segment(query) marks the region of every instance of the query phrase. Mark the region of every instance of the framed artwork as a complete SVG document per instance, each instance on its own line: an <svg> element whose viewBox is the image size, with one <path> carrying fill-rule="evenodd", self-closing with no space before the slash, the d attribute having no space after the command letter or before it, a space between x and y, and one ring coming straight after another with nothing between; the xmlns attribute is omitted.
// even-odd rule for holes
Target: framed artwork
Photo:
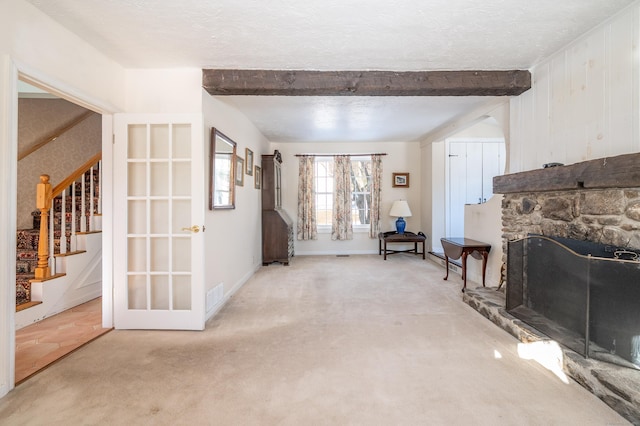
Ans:
<svg viewBox="0 0 640 426"><path fill-rule="evenodd" d="M257 189L261 189L261 169L260 167L256 165L255 167L254 178L254 187Z"/></svg>
<svg viewBox="0 0 640 426"><path fill-rule="evenodd" d="M246 174L251 176L252 175L253 175L254 164L253 155L253 151L248 148L245 149L246 169Z"/></svg>
<svg viewBox="0 0 640 426"><path fill-rule="evenodd" d="M392 187L403 187L408 188L409 186L409 173L393 173L392 176Z"/></svg>
<svg viewBox="0 0 640 426"><path fill-rule="evenodd" d="M244 169L244 160L242 157L236 156L236 169L240 172L235 174L235 184L238 186L243 186L244 184L244 173L242 172Z"/></svg>

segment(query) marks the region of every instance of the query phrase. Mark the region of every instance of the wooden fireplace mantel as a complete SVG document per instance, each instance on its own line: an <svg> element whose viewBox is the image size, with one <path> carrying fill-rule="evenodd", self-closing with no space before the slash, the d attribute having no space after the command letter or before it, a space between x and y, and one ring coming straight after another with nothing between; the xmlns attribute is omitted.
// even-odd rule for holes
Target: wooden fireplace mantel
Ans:
<svg viewBox="0 0 640 426"><path fill-rule="evenodd" d="M538 192L551 191L589 189L622 188L640 187L640 152L586 161L570 165L545 168L494 177L493 182L494 193L506 194L511 193Z"/></svg>

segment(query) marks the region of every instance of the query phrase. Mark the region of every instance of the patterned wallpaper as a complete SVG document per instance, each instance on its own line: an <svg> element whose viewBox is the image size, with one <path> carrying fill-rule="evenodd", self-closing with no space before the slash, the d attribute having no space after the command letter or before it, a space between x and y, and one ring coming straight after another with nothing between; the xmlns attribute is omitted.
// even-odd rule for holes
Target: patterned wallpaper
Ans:
<svg viewBox="0 0 640 426"><path fill-rule="evenodd" d="M32 219L31 212L35 210L36 186L42 173L50 175L50 182L54 186L94 155L101 151L101 117L97 112L52 142L37 150L18 162L17 229L32 229ZM86 109L61 99L26 99L19 99L18 134L18 153L31 146L56 130L63 127L71 121L84 113Z"/></svg>

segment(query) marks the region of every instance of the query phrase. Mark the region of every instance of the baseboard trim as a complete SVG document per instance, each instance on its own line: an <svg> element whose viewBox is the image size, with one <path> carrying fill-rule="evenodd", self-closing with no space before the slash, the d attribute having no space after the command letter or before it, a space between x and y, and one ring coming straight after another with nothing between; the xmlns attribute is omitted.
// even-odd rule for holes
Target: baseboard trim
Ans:
<svg viewBox="0 0 640 426"><path fill-rule="evenodd" d="M226 304L229 300L261 267L261 264L255 264L253 269L246 273L231 289L228 293L224 294L221 301L217 304L213 306L211 310L207 311L205 314L205 328L206 326L206 322L215 316Z"/></svg>
<svg viewBox="0 0 640 426"><path fill-rule="evenodd" d="M444 255L437 253L432 252L428 252L428 259L433 262L443 267L444 268L446 262L444 258ZM461 264L459 261L449 260L449 269L450 271L461 275L462 267L461 269Z"/></svg>
<svg viewBox="0 0 640 426"><path fill-rule="evenodd" d="M327 256L350 255L365 255L378 254L378 250L348 250L339 252L333 251L304 251L302 252L296 251L295 256Z"/></svg>

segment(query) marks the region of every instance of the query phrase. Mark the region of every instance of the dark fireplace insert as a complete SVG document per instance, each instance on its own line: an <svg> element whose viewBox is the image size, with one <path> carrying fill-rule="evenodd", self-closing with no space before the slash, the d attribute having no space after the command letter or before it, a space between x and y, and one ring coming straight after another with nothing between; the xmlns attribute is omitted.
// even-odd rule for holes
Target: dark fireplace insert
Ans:
<svg viewBox="0 0 640 426"><path fill-rule="evenodd" d="M563 345L588 358L593 358L640 370L640 250L562 238L530 235L523 239L508 242L506 308L508 312Z"/></svg>

